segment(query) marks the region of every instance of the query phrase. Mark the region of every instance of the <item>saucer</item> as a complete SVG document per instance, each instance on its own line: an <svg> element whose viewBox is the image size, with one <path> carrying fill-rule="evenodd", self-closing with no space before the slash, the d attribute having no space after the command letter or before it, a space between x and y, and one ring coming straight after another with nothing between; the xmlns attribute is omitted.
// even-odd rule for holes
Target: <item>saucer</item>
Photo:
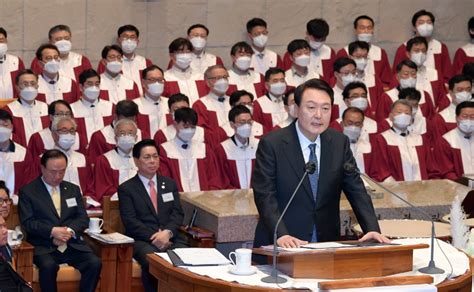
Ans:
<svg viewBox="0 0 474 292"><path fill-rule="evenodd" d="M250 269L242 271L237 270L236 268L237 267L233 265L229 267L229 271L231 274L243 276L256 274L255 273L257 272L257 268L254 266L250 266Z"/></svg>
<svg viewBox="0 0 474 292"><path fill-rule="evenodd" d="M88 233L99 234L102 232L102 229L96 230L98 231L93 231L89 229L87 229L88 231Z"/></svg>

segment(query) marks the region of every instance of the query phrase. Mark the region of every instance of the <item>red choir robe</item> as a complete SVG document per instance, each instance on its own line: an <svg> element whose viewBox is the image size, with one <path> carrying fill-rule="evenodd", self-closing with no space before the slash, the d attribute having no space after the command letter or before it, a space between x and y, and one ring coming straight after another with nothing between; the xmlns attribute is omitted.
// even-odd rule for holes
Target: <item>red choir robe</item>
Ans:
<svg viewBox="0 0 474 292"><path fill-rule="evenodd" d="M229 102L229 97L224 95L224 102L217 101L218 98L215 94L211 93L210 94L200 99L193 104L192 108L197 112L198 116L198 126L200 126L213 131L216 138L221 141L225 140L227 138L226 131L220 128L228 122L228 114L231 108Z"/></svg>
<svg viewBox="0 0 474 292"><path fill-rule="evenodd" d="M61 59L60 64L60 70L66 74L70 78L78 82L80 74L84 71L92 68L91 64L88 58L86 56L70 51L68 57L66 60ZM38 59L35 57L31 64L31 68L35 73L39 75L43 73L43 69L40 64Z"/></svg>
<svg viewBox="0 0 474 292"><path fill-rule="evenodd" d="M271 50L266 48L261 52L257 50L252 46L253 51L254 53L251 58L251 63L250 67L256 72L260 74L265 75L266 71L270 68L278 68L283 69L283 62L280 56L275 52Z"/></svg>
<svg viewBox="0 0 474 292"><path fill-rule="evenodd" d="M29 141L27 149L34 159L39 156L40 156L47 150L54 149L55 145L52 135L51 129L48 127L32 135ZM83 154L87 153L86 152L86 147L87 143L84 137L81 137L76 131L76 137L75 142L71 149L74 151L78 151Z"/></svg>
<svg viewBox="0 0 474 292"><path fill-rule="evenodd" d="M289 69L285 71L285 80L287 84L288 87L293 88L294 88L307 81L308 80L316 78L319 80L320 76L316 71L312 70L308 70L306 75L302 76L301 76L292 68Z"/></svg>
<svg viewBox="0 0 474 292"><path fill-rule="evenodd" d="M378 123L374 120L368 117L365 117L364 120L363 126L361 132L361 137L365 139L369 139L368 138L373 136L376 134L381 132L379 128ZM339 118L330 123L329 127L330 127L342 133L343 132L342 119L343 118Z"/></svg>
<svg viewBox="0 0 474 292"><path fill-rule="evenodd" d="M438 113L429 121L428 125L428 129L432 136L432 140L436 142L440 138L446 133L452 130L457 127L456 116L455 112L456 106L452 103L446 108Z"/></svg>
<svg viewBox="0 0 474 292"><path fill-rule="evenodd" d="M77 124L77 131L80 137L87 142L87 146L90 141L92 134L97 131L101 129L105 126L113 122L114 106L110 101L99 99L92 104L86 100L80 99L71 105L75 120Z"/></svg>
<svg viewBox="0 0 474 292"><path fill-rule="evenodd" d="M19 189L23 186L28 183L34 178L33 173L31 173L32 166L28 163L32 161L31 156L27 151L26 148L19 144L12 141L10 141L10 146L7 152L0 152L0 180L4 181L8 189L14 194L18 194Z"/></svg>
<svg viewBox="0 0 474 292"><path fill-rule="evenodd" d="M114 104L116 104L122 100L132 100L138 98L140 95L139 90L137 84L133 80L128 78L121 74L119 74L114 78L110 76L106 71L100 75L101 79L100 87L101 91L101 99L108 100Z"/></svg>
<svg viewBox="0 0 474 292"><path fill-rule="evenodd" d="M72 79L60 71L57 80L50 80L46 77L42 75L38 75L38 95L36 100L42 101L49 104L57 100L64 100L70 104L76 101L80 98L80 91L76 82ZM50 84L49 81L54 82L54 84Z"/></svg>
<svg viewBox="0 0 474 292"><path fill-rule="evenodd" d="M135 176L137 172L137 168L135 164L131 153L127 155L117 148L114 148L98 157L94 169L96 181L95 182L95 193L93 199L98 202L102 203L104 196L111 196L116 195L118 186L122 183L130 179Z"/></svg>
<svg viewBox="0 0 474 292"><path fill-rule="evenodd" d="M132 100L138 105L139 113L137 117L137 126L143 131L150 133L150 137L154 137L155 133L159 130L166 127L168 124L167 120L167 116L169 113L168 102L168 98L162 96L157 102L147 97L142 97Z"/></svg>
<svg viewBox="0 0 474 292"><path fill-rule="evenodd" d="M428 92L431 97L434 108L436 112L439 111L439 106L444 106L450 102L449 100L446 100L446 94L447 92L442 79L438 72L432 68L426 67L426 68L418 70L417 75L417 83L416 87Z"/></svg>
<svg viewBox="0 0 474 292"><path fill-rule="evenodd" d="M431 39L428 44L427 60L425 61L424 65L431 68L436 69L440 74L440 80L444 83L448 83L452 75L452 67L450 59L449 52L447 46L443 43L435 39ZM397 75L396 69L397 65L403 60L407 59L406 50L406 41L397 49L392 68L393 75Z"/></svg>
<svg viewBox="0 0 474 292"><path fill-rule="evenodd" d="M442 136L436 144L433 156L437 164L441 178L445 178L453 180L457 180L465 174L474 174L474 138L471 136L468 140L465 136L457 127Z"/></svg>
<svg viewBox="0 0 474 292"><path fill-rule="evenodd" d="M181 148L182 142L176 138L160 145L160 171L162 175L171 177L176 181L179 191L182 192L212 190L217 190L222 189L221 174L213 152L210 146L204 143L198 142L193 142L189 143L187 149Z"/></svg>
<svg viewBox="0 0 474 292"><path fill-rule="evenodd" d="M164 72L164 77L166 81L163 96L169 97L170 96L177 93L181 93L185 95L189 98L190 105L193 105L200 97L200 92L203 92L207 89L203 88L206 86L204 82L198 82L204 80L203 74L199 72L196 72L190 67L186 70L184 72L174 66L168 70Z"/></svg>
<svg viewBox="0 0 474 292"><path fill-rule="evenodd" d="M48 114L48 106L43 102L36 100L31 106L27 104L22 104L21 99L18 99L17 101L9 103L4 109L12 115L13 121L13 132L15 141L24 147L27 147L30 137L35 133L49 126L50 120Z"/></svg>
<svg viewBox="0 0 474 292"><path fill-rule="evenodd" d="M399 91L398 87L395 87L383 93L382 94L379 99L376 114L376 118L379 122L385 119L390 115L391 106L395 101L399 99ZM422 92L420 101L419 102L419 107L421 112L425 118L430 119L435 112L429 93L420 88L416 87L418 91Z"/></svg>
<svg viewBox="0 0 474 292"><path fill-rule="evenodd" d="M219 64L220 65L224 65L222 60L220 57L205 51L203 51L199 53L201 54L192 54L192 60L190 66L193 71L193 72L197 72L201 74L204 74L208 67ZM171 59L168 64L167 69L171 69L173 64Z"/></svg>
<svg viewBox="0 0 474 292"><path fill-rule="evenodd" d="M248 144L244 146L240 142L236 142L235 135L219 144L216 148L216 156L219 166L224 178L222 180L228 189L251 189L251 180L253 171L255 164L255 157L258 146L259 140L252 137L249 140Z"/></svg>
<svg viewBox="0 0 474 292"><path fill-rule="evenodd" d="M0 65L0 100L5 99L14 98L17 94L15 86L17 76L20 71L25 69L24 63L19 57L9 54L5 54L1 61L4 61Z"/></svg>
<svg viewBox="0 0 474 292"><path fill-rule="evenodd" d="M311 59L310 64L308 67L309 70L314 71L321 76L322 79L329 83L332 79L334 75L333 68L334 61L336 60L336 54L334 50L327 45L323 44L319 50L312 50L310 55ZM290 53L286 52L283 58L283 64L284 70L290 69L292 65L292 62L290 58Z"/></svg>
<svg viewBox="0 0 474 292"><path fill-rule="evenodd" d="M254 101L253 108L253 119L259 123L263 126L264 132L268 132L272 130L276 126L288 118L288 114L285 109L283 101L274 97L270 93L260 97Z"/></svg>
<svg viewBox="0 0 474 292"><path fill-rule="evenodd" d="M390 176L390 173L386 170L380 167L376 157L372 153L374 148L372 140L367 137L361 136L355 143L351 142L350 147L357 165L361 173L365 173L366 174L373 179L380 182L383 181Z"/></svg>
<svg viewBox="0 0 474 292"><path fill-rule="evenodd" d="M374 75L382 82L384 87L389 87L391 83L392 79L392 75L391 70L386 51L382 48L371 43L368 55L368 61L367 65L365 69L365 74ZM343 57L349 57L349 52L348 45L343 48L339 50L336 56L336 59Z"/></svg>
<svg viewBox="0 0 474 292"><path fill-rule="evenodd" d="M464 65L469 62L474 62L474 43L469 43L464 46L458 49L455 54L453 62L453 76L458 74L462 74L462 70Z"/></svg>
<svg viewBox="0 0 474 292"><path fill-rule="evenodd" d="M228 70L229 78L229 84L236 86L238 90L245 90L253 94L254 97L258 97L263 95L266 93L264 76L250 69L247 74L241 75L237 74L233 69Z"/></svg>
<svg viewBox="0 0 474 292"><path fill-rule="evenodd" d="M413 118L412 124L407 128L410 133L418 134L423 137L424 141L428 141L431 149L433 140L432 133L428 131L428 122L426 118L418 111ZM381 133L385 131L390 129L393 125L392 121L388 118L378 123L378 132Z"/></svg>

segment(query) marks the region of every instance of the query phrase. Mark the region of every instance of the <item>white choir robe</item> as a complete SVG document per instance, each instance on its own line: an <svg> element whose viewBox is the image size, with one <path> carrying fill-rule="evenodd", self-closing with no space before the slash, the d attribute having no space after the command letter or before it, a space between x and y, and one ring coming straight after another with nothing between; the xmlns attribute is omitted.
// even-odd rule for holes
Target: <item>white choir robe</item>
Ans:
<svg viewBox="0 0 474 292"><path fill-rule="evenodd" d="M431 101L435 110L441 105L446 104L446 90L444 86L443 77L439 74L437 70L432 68L426 67L419 67L417 74L417 79L416 88L420 91L426 91L432 99Z"/></svg>
<svg viewBox="0 0 474 292"><path fill-rule="evenodd" d="M249 139L248 144L244 146L238 142L234 142L235 136L226 140L219 144L219 145L216 149L216 157L220 167L220 170L224 177L223 182L223 187L230 189L247 189L251 188L251 180L255 162L256 151L258 147L259 140L252 137Z"/></svg>
<svg viewBox="0 0 474 292"><path fill-rule="evenodd" d="M96 181L95 182L95 193L93 199L98 202L102 203L104 196L112 196L116 195L118 186L136 175L138 170L135 164L131 153L127 155L117 148L114 148L98 157L94 169Z"/></svg>
<svg viewBox="0 0 474 292"><path fill-rule="evenodd" d="M80 96L79 89L77 83L63 72L59 71L57 80L50 80L43 75L38 75L38 95L36 100L42 101L49 104L57 100L64 100L70 104L78 100ZM55 82L54 84L50 84L49 81Z"/></svg>
<svg viewBox="0 0 474 292"><path fill-rule="evenodd" d="M5 152L0 152L0 180L4 181L7 187L11 192L11 194L18 194L19 189L24 185L30 182L33 176L30 172L33 166L29 163L32 161L31 156L27 151L26 148L17 143L10 141L10 147L9 151Z"/></svg>
<svg viewBox="0 0 474 292"><path fill-rule="evenodd" d="M210 146L204 143L191 141L186 149L181 148L182 142L176 138L174 139L160 145L160 171L162 175L170 177L176 181L179 191L183 192L211 190L215 190L222 189L221 175L213 152Z"/></svg>
<svg viewBox="0 0 474 292"><path fill-rule="evenodd" d="M138 106L139 112L137 119L137 125L140 129L150 133L150 137L154 137L155 133L159 130L166 127L168 124L167 118L167 114L169 114L168 98L162 97L156 102L148 97L144 96L133 100ZM154 103L158 102L158 104Z"/></svg>
<svg viewBox="0 0 474 292"><path fill-rule="evenodd" d="M350 147L357 165L361 173L365 173L372 178L378 181L384 181L391 174L380 168L376 158L372 153L373 146L368 136L361 136L355 143L351 140Z"/></svg>
<svg viewBox="0 0 474 292"><path fill-rule="evenodd" d="M463 65L470 62L474 62L474 43L470 42L465 45L457 50L454 57L453 62L453 75L462 74Z"/></svg>
<svg viewBox="0 0 474 292"><path fill-rule="evenodd" d="M265 81L263 76L253 70L248 70L248 72L242 75L238 74L232 69L228 70L229 78L229 84L237 86L237 90L245 90L253 94L254 97L258 97L264 95L266 92L264 85Z"/></svg>
<svg viewBox="0 0 474 292"><path fill-rule="evenodd" d="M132 100L140 96L139 90L137 84L132 80L122 74L119 74L115 77L110 76L106 71L99 76L101 77L100 88L105 93L102 97L103 99L108 100L114 104L116 104L122 100Z"/></svg>
<svg viewBox="0 0 474 292"><path fill-rule="evenodd" d="M87 57L78 53L70 51L67 59L61 59L60 64L60 70L66 74L66 76L72 79L77 82L78 82L80 74L84 71L92 68L90 61ZM43 70L36 56L31 63L31 68L37 75L42 74Z"/></svg>
<svg viewBox="0 0 474 292"><path fill-rule="evenodd" d="M266 48L260 53L256 48L252 46L254 54L252 54L250 67L256 72L264 75L269 68L275 68L275 67L283 69L283 63L281 57L275 52Z"/></svg>
<svg viewBox="0 0 474 292"><path fill-rule="evenodd" d="M161 129L155 133L154 138L155 141L158 146L162 144L175 138L176 136L176 129L174 125L168 125L168 126L162 129ZM208 134L204 128L199 126L196 126L196 130L194 135L192 139L192 141L197 142L202 142L211 145L214 140L212 139L209 140Z"/></svg>
<svg viewBox="0 0 474 292"><path fill-rule="evenodd" d="M46 103L37 100L31 105L21 102L21 98L16 101L9 103L4 109L12 115L13 121L13 132L15 141L25 147L27 146L31 136L35 133L49 126L50 120L48 114L48 107Z"/></svg>
<svg viewBox="0 0 474 292"><path fill-rule="evenodd" d="M30 138L27 149L32 156L33 158L41 156L46 150L54 149L55 145L52 135L51 128L46 128L34 134ZM75 137L75 142L71 148L71 150L80 152L84 154L86 150L87 141L82 137L76 132Z"/></svg>
<svg viewBox="0 0 474 292"><path fill-rule="evenodd" d="M272 130L279 124L284 121L288 118L288 114L285 109L284 104L282 98L278 98L274 97L271 93L260 97L254 101L253 110L253 119L259 123L263 126L265 132L268 132Z"/></svg>
<svg viewBox="0 0 474 292"><path fill-rule="evenodd" d="M317 73L322 79L329 83L333 79L334 75L333 70L333 65L336 58L335 50L324 44L317 50L311 50L310 59L310 63L308 67L310 71ZM291 69L292 63L290 55L287 51L283 58L283 65L285 70Z"/></svg>
<svg viewBox="0 0 474 292"><path fill-rule="evenodd" d="M105 126L110 124L113 120L114 110L114 105L110 101L99 99L92 103L84 99L81 99L71 104L72 111L77 125L77 132L87 141L87 145L90 141L91 137L93 133L101 129Z"/></svg>
<svg viewBox="0 0 474 292"><path fill-rule="evenodd" d="M133 80L138 87L139 93L141 97L143 95L142 78L142 71L147 67L152 65L152 62L144 57L143 56L134 54L132 58L128 59L125 55L123 56L122 71L123 75Z"/></svg>
<svg viewBox="0 0 474 292"><path fill-rule="evenodd" d="M276 126L275 126L274 130L280 129L288 126L296 120L293 118L289 115L288 114L288 118L281 122Z"/></svg>
<svg viewBox="0 0 474 292"><path fill-rule="evenodd" d="M330 121L332 122L336 120L337 118L342 117L342 114L347 107L344 102L342 94L344 88L340 88L337 84L332 88L333 90L334 95L334 100L331 111L331 117Z"/></svg>
<svg viewBox="0 0 474 292"><path fill-rule="evenodd" d="M192 108L195 110L198 115L198 125L215 132L216 138L223 138L221 141L225 140L227 136L224 133L221 127L228 123L228 114L231 108L228 96L224 96L224 101L220 102L215 94L211 93L204 97L203 97L193 104Z"/></svg>
<svg viewBox="0 0 474 292"><path fill-rule="evenodd" d="M380 131L378 123L374 120L368 117L364 117L363 128L362 126L361 134L361 138L365 139L369 139L372 136L381 131ZM342 119L343 118L339 118L332 122L331 121L330 127L340 132L343 132Z"/></svg>
<svg viewBox="0 0 474 292"><path fill-rule="evenodd" d="M18 57L10 54L6 54L0 61L0 99L8 99L13 98L17 96L15 87L15 83L16 77L21 70L25 69L23 61Z"/></svg>
<svg viewBox="0 0 474 292"><path fill-rule="evenodd" d="M446 108L438 113L430 120L428 125L429 127L428 129L431 134L433 141L436 141L446 133L456 128L457 127L456 116L455 112L456 106L452 103Z"/></svg>
<svg viewBox="0 0 474 292"><path fill-rule="evenodd" d="M202 81L204 78L202 73L196 72L190 67L186 70L184 72L174 66L168 70L164 71L164 78L166 81L165 85L165 89L163 95L168 97L172 95L177 93L181 93L185 95L189 98L190 105L193 105L200 97L197 81Z"/></svg>
<svg viewBox="0 0 474 292"><path fill-rule="evenodd" d="M399 91L397 87L395 87L381 94L377 107L377 111L376 116L377 120L382 120L388 117L391 110L391 105L399 99ZM421 93L421 97L419 103L419 108L423 116L430 120L435 111L432 101L431 103L432 97L425 91L420 87L415 88Z"/></svg>
<svg viewBox="0 0 474 292"><path fill-rule="evenodd" d="M223 65L221 58L208 52L202 51L199 55L194 53L192 55L192 60L190 66L192 68L193 72L197 72L203 76L208 67L218 64ZM169 69L172 66L168 66ZM202 76L201 79L205 79Z"/></svg>
<svg viewBox="0 0 474 292"><path fill-rule="evenodd" d="M296 87L305 82L308 80L316 78L320 78L320 76L316 71L308 70L306 74L307 75L302 76L297 73L292 67L285 72L285 80L288 86L292 87Z"/></svg>

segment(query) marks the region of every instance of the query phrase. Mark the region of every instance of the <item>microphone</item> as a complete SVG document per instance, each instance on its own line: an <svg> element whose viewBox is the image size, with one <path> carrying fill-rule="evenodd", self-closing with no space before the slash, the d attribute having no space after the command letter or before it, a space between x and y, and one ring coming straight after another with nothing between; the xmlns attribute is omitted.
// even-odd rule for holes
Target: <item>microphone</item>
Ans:
<svg viewBox="0 0 474 292"><path fill-rule="evenodd" d="M291 196L283 211L277 221L275 225L273 236L274 240L272 257L273 261L272 270L271 275L263 278L260 280L265 283L274 283L278 284L288 282L285 278L278 276L278 272L276 268L277 254L277 229L282 220L282 219L293 200L304 180L308 174L313 174L316 169L316 165L312 162L307 162L304 167L305 171L297 186Z"/></svg>
<svg viewBox="0 0 474 292"><path fill-rule="evenodd" d="M428 219L430 220L432 226L431 235L431 253L429 265L421 269L417 270L422 273L429 274L442 274L446 271L437 267L436 266L434 260L434 249L435 227L433 217L429 214L419 207L414 205L396 193L390 190L364 173L361 173L357 167L352 163L348 162L343 165L345 171L349 173L354 172L365 178L388 193L394 196L416 210Z"/></svg>

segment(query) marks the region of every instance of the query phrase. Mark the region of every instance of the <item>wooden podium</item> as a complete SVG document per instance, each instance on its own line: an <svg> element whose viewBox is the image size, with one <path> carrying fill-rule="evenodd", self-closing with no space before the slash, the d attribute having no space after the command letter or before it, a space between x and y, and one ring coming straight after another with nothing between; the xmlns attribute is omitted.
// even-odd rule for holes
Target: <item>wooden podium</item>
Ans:
<svg viewBox="0 0 474 292"><path fill-rule="evenodd" d="M336 279L344 279L374 277L381 277L411 271L413 267L413 249L429 248L428 244L415 244L413 245L391 245L342 247L329 249L320 249L298 252L281 251L278 255L278 260L277 269L287 275L293 278ZM265 255L271 260L272 256L272 250L257 248L252 251L256 254Z"/></svg>

